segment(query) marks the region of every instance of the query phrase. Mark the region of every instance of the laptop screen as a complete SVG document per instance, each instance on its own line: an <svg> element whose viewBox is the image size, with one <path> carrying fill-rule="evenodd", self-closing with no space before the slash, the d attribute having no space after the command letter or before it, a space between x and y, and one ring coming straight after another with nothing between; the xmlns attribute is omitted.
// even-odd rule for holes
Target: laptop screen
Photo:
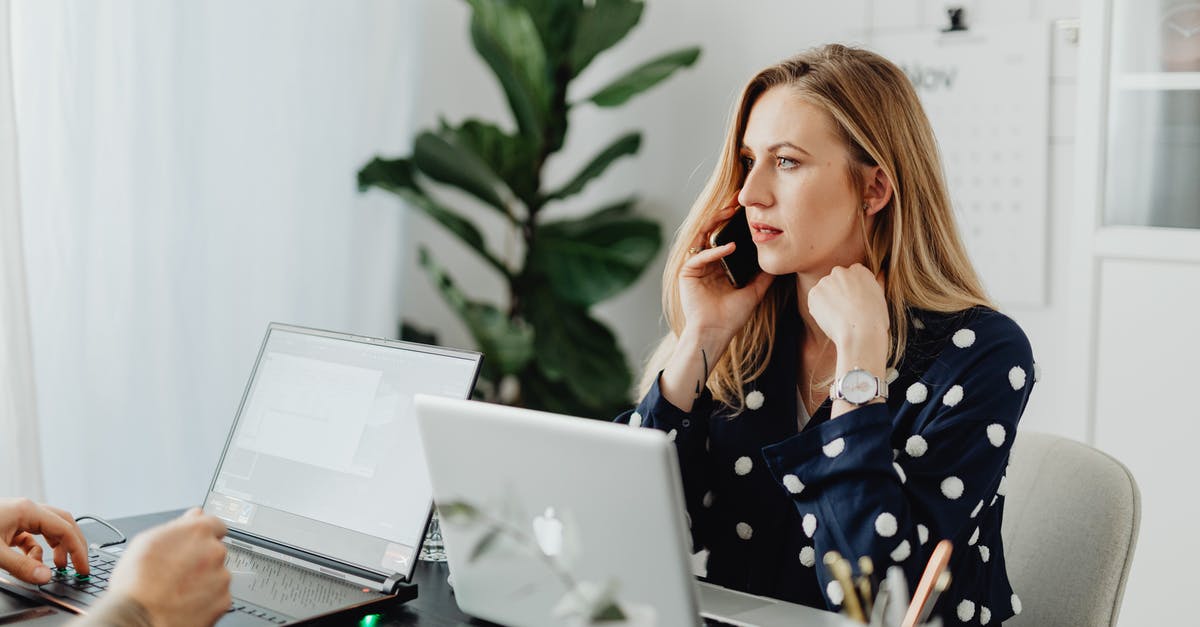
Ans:
<svg viewBox="0 0 1200 627"><path fill-rule="evenodd" d="M272 324L264 341L203 509L225 520L229 527L381 573L411 572L433 500L412 406L413 394L422 393L466 399L474 384L481 356L474 353L311 330Z"/></svg>

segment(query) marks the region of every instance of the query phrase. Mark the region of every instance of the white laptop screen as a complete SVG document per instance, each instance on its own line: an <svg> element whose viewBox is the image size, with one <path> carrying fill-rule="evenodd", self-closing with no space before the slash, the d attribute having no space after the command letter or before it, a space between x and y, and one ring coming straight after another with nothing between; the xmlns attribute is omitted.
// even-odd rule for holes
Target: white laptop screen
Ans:
<svg viewBox="0 0 1200 627"><path fill-rule="evenodd" d="M205 510L224 519L233 528L380 572L409 572L430 511L431 490L411 402L417 392L465 399L473 386L479 363L478 354L271 325L206 501Z"/></svg>

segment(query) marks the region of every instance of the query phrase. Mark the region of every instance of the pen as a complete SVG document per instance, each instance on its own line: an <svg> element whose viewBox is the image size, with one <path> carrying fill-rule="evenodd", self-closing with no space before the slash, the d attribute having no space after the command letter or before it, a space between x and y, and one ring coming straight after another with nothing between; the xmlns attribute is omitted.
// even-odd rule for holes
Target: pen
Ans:
<svg viewBox="0 0 1200 627"><path fill-rule="evenodd" d="M862 610L855 587L851 579L851 569L848 561L835 551L830 551L824 555L824 561L831 575L839 584L844 591L843 608L850 619L860 622L865 622L866 618Z"/></svg>
<svg viewBox="0 0 1200 627"><path fill-rule="evenodd" d="M903 621L909 600L909 595L906 577L901 567L897 566L891 566L886 570L887 599L886 624L891 627L899 627Z"/></svg>
<svg viewBox="0 0 1200 627"><path fill-rule="evenodd" d="M918 584L916 591L906 613L902 627L916 627L918 620L932 593L942 573L948 564L952 549L952 543L948 540L941 540L935 547Z"/></svg>
<svg viewBox="0 0 1200 627"><path fill-rule="evenodd" d="M872 608L874 595L872 591L873 561L869 556L861 556L859 559L859 565L860 575L857 583L863 606L864 615L869 617L872 613Z"/></svg>
<svg viewBox="0 0 1200 627"><path fill-rule="evenodd" d="M918 625L923 624L927 621L932 612L933 607L935 606L938 598L948 587L951 579L951 573L948 571L943 571L939 576L934 586L933 590L918 619Z"/></svg>

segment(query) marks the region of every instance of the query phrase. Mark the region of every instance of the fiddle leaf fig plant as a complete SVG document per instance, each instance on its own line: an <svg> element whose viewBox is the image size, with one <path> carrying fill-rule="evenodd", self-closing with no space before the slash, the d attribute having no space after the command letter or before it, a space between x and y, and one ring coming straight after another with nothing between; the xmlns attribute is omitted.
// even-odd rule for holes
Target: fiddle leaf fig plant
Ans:
<svg viewBox="0 0 1200 627"><path fill-rule="evenodd" d="M696 46L669 52L625 71L585 97L575 99L570 85L598 56L622 40L639 21L645 6L640 0L466 0L472 9L470 37L476 51L495 76L512 112L512 127L472 117L456 124L443 120L434 128L418 132L409 157L375 157L357 172L360 190L376 188L391 192L447 230L507 285L508 302L502 305L476 300L464 292L424 245L417 247L417 263L466 327L485 357L480 387L486 399L581 416L610 418L627 403L633 375L611 329L591 315L591 307L629 287L653 260L663 243L660 225L635 213L636 197L619 198L580 217L548 219L545 210L567 202L601 177L613 163L637 153L643 140L640 131L628 131L597 150L578 173L564 181L544 181L547 160L563 148L574 107L617 107L695 62L701 53ZM468 212L495 213L522 242L518 260L494 252ZM404 321L402 335L429 341L419 322ZM445 188L457 190L455 204L442 200Z"/></svg>

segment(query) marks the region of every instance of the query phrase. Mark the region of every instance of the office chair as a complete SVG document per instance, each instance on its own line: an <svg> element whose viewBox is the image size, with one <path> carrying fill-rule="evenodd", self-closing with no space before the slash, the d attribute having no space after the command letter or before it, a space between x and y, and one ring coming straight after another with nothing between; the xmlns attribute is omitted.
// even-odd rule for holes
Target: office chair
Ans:
<svg viewBox="0 0 1200 627"><path fill-rule="evenodd" d="M1117 460L1085 444L1057 436L1033 432L1018 432L1010 457L1002 532L1009 579L1021 602L1022 612L1004 624L1008 627L1098 626L1116 626L1121 602L1134 551L1140 523L1140 493L1130 471Z"/></svg>

